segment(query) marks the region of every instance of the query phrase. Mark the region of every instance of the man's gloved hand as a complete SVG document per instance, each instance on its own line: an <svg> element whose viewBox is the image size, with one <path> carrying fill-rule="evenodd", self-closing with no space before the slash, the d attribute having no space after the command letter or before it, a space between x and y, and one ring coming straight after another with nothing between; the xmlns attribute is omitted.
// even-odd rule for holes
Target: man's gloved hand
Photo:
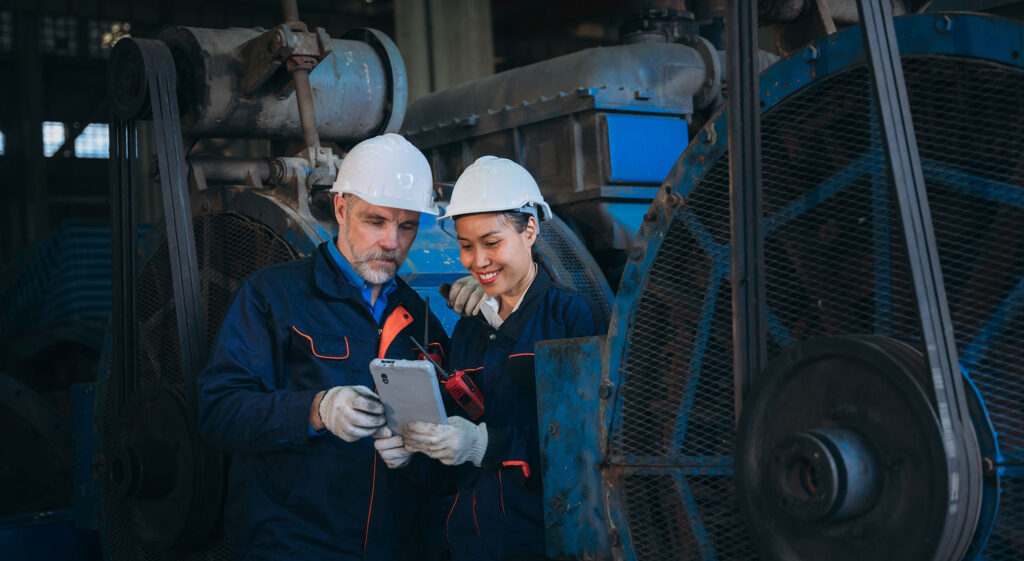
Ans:
<svg viewBox="0 0 1024 561"><path fill-rule="evenodd" d="M390 469L397 469L405 466L411 459L413 452L406 450L404 444L404 438L400 435L393 435L388 427L381 427L374 436L376 438L374 446L381 458Z"/></svg>
<svg viewBox="0 0 1024 561"><path fill-rule="evenodd" d="M385 424L384 409L378 396L368 388L361 386L336 386L327 391L319 402L318 414L322 423L329 431L347 442L352 442L371 435Z"/></svg>
<svg viewBox="0 0 1024 561"><path fill-rule="evenodd" d="M447 305L456 313L464 317L470 317L476 315L486 294L481 284L472 276L467 276L454 281L446 298Z"/></svg>
<svg viewBox="0 0 1024 561"><path fill-rule="evenodd" d="M441 425L419 421L410 422L402 433L406 450L413 452L421 452L448 465L459 465L468 461L479 467L487 447L488 435L485 423L476 424L462 417L454 416L448 418L448 425Z"/></svg>

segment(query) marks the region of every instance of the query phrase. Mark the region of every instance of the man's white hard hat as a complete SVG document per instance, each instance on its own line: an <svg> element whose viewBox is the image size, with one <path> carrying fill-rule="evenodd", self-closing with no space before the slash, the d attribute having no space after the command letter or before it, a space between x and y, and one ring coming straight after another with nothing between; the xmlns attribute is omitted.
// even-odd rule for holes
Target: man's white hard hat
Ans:
<svg viewBox="0 0 1024 561"><path fill-rule="evenodd" d="M342 162L331 192L341 194L350 193L378 206L409 210L437 215L439 210L434 202L432 174L427 160L421 152L401 135L389 133L362 141L352 148Z"/></svg>

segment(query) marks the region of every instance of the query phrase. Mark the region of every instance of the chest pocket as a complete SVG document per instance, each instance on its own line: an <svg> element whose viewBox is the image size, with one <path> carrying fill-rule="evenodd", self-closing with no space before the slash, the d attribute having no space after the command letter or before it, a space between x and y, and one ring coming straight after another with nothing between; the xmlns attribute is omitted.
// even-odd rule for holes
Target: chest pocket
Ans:
<svg viewBox="0 0 1024 561"><path fill-rule="evenodd" d="M311 355L317 358L327 360L347 360L351 353L348 337L339 335L330 335L314 333L306 333L293 325L291 335L291 349L298 354Z"/></svg>
<svg viewBox="0 0 1024 561"><path fill-rule="evenodd" d="M517 353L509 356L506 362L504 370L505 375L519 388L528 392L534 393L536 388L534 358L534 353Z"/></svg>

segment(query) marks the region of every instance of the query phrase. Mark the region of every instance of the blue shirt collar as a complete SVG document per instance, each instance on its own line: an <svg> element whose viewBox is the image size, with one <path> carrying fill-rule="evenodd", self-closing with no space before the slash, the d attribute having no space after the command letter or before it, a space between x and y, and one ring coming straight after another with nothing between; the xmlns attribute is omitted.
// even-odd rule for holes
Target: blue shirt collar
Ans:
<svg viewBox="0 0 1024 561"><path fill-rule="evenodd" d="M376 302L371 306L371 298L373 285L358 275L347 260L340 252L337 247L337 237L327 243L329 253L349 283L360 291L366 304L379 323L388 300L388 296L397 288L397 283L394 277L387 283L381 286Z"/></svg>

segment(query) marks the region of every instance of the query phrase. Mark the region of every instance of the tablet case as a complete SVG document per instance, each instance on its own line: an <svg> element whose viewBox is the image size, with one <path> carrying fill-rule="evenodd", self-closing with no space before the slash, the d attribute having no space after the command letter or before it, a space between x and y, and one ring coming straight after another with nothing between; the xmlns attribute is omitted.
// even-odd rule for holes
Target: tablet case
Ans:
<svg viewBox="0 0 1024 561"><path fill-rule="evenodd" d="M430 362L423 360L408 360L374 359L370 364L370 370L376 385L376 390L384 405L388 428L395 434L410 421L418 420L438 424L448 424L434 366Z"/></svg>

